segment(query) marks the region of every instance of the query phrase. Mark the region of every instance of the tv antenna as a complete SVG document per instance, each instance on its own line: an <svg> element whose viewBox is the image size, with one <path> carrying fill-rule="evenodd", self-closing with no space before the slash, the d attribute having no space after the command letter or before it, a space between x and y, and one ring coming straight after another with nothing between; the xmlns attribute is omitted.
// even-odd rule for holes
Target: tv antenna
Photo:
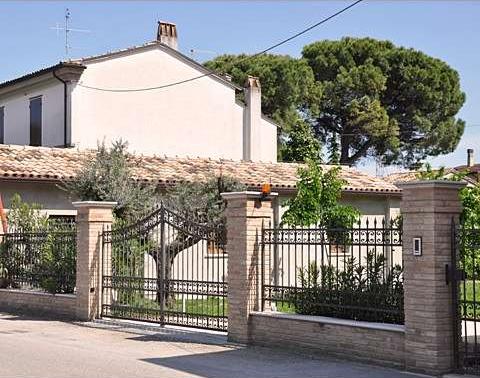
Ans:
<svg viewBox="0 0 480 378"><path fill-rule="evenodd" d="M68 59L71 48L69 37L70 33L73 32L88 33L92 32L90 30L82 29L71 28L70 25L70 19L71 15L70 10L66 7L65 14L65 18L64 27L61 27L59 23L54 27L49 28L57 31L57 36L59 36L60 32L60 31L64 31L65 39L65 55Z"/></svg>

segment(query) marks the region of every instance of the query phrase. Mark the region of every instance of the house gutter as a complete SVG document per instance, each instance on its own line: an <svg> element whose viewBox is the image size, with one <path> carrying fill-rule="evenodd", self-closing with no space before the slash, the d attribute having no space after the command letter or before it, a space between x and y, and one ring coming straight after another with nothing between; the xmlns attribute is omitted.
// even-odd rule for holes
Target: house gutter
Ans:
<svg viewBox="0 0 480 378"><path fill-rule="evenodd" d="M58 76L57 77L56 70L52 71L54 77L63 83L64 89L64 102L63 100L64 106L64 147L69 147L69 144L67 140L67 126L68 122L67 111L67 104L68 86L68 82L62 79Z"/></svg>

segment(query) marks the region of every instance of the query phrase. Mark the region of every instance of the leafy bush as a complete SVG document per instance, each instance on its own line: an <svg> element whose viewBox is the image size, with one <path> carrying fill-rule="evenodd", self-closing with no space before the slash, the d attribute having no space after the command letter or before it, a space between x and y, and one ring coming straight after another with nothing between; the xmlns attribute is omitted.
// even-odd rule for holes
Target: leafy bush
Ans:
<svg viewBox="0 0 480 378"><path fill-rule="evenodd" d="M288 210L282 215L282 223L289 225L300 226L308 226L315 225L329 229L340 229L351 228L358 219L360 215L359 211L351 206L339 203L341 196L342 187L346 182L339 177L340 168L336 167L324 172L322 167L318 162L308 159L306 167L299 168L298 172L299 178L297 185L297 193L295 197L287 201ZM342 243L345 235L336 233L329 236L334 240Z"/></svg>
<svg viewBox="0 0 480 378"><path fill-rule="evenodd" d="M460 218L461 227L459 236L460 250L460 267L464 269L468 279L480 274L480 267L478 263L480 256L480 185L478 185L472 187L468 186L464 188L460 191L460 199L462 203L462 212ZM438 180L459 181L468 176L469 170L457 171L447 171L444 166L435 170L427 163L422 171L417 173L417 178L423 180Z"/></svg>
<svg viewBox="0 0 480 378"><path fill-rule="evenodd" d="M38 277L39 286L52 294L61 293L73 293L76 283L76 243L74 234L67 235L48 233L45 240L40 246L40 254L39 262L33 266L33 274Z"/></svg>
<svg viewBox="0 0 480 378"><path fill-rule="evenodd" d="M47 228L49 220L47 215L41 213L42 207L40 204L24 202L19 194L14 194L10 200L10 208L7 215L7 219L9 232L16 232L23 233L36 232L44 230Z"/></svg>
<svg viewBox="0 0 480 378"><path fill-rule="evenodd" d="M1 279L0 286L4 287L17 288L27 284L34 288L39 287L50 293L73 293L75 287L76 265L76 242L73 224L67 224L54 220L49 219L46 215L42 214L40 205L23 202L19 195L15 194L12 198L7 218L10 232L15 232L4 235L0 244L0 271Z"/></svg>
<svg viewBox="0 0 480 378"><path fill-rule="evenodd" d="M403 269L398 265L392 267L386 271L386 261L384 255L375 255L375 251L369 251L365 259L365 264L358 263L355 258L346 259L344 270L331 266L318 266L314 261L307 268L299 270L299 279L301 283L301 289L293 289L288 297L299 314L325 316L370 321L378 321L390 323L403 323Z"/></svg>
<svg viewBox="0 0 480 378"><path fill-rule="evenodd" d="M136 164L134 156L128 153L128 143L120 140L113 142L111 148L107 148L104 143L99 144L94 158L79 171L73 180L64 182L61 187L71 195L83 201L113 201L117 203L114 209L115 216L122 219L132 219L143 213L156 202L156 186L152 184L140 183L134 179L132 171Z"/></svg>
<svg viewBox="0 0 480 378"><path fill-rule="evenodd" d="M235 178L225 175L220 175L203 182L183 182L176 185L167 191L166 195L163 199L164 203L167 208L188 219L207 223L213 226L220 226L225 224L224 211L227 204L220 194L226 192L243 191L247 189L245 185L239 182Z"/></svg>

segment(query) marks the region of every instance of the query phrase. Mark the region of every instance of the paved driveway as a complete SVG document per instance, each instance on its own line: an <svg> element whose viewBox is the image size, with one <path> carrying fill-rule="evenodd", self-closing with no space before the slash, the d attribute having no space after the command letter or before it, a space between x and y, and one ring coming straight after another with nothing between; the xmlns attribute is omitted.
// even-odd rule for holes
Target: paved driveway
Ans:
<svg viewBox="0 0 480 378"><path fill-rule="evenodd" d="M218 334L176 329L163 330L158 328L140 329L127 328L123 325L94 324L82 325L56 321L42 320L0 313L0 378L19 377L71 378L80 377L144 377L166 378L189 377L220 378L281 378L285 377L316 378L330 377L335 378L375 378L379 377L398 378L412 377L412 375L392 370L324 358L310 358L281 351L264 348L235 346L226 344L224 335Z"/></svg>

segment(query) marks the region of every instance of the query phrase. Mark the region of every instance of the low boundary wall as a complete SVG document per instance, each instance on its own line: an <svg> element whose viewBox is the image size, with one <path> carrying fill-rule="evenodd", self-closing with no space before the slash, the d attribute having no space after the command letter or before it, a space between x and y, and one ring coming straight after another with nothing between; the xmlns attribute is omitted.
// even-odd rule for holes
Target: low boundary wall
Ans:
<svg viewBox="0 0 480 378"><path fill-rule="evenodd" d="M263 346L287 348L305 351L311 354L318 353L339 357L371 362L378 364L403 368L405 364L405 327L400 325L375 323L323 317L269 312L251 312L250 317L250 343Z"/></svg>
<svg viewBox="0 0 480 378"><path fill-rule="evenodd" d="M69 319L76 319L76 296L72 294L57 294L55 295L47 293L23 290L0 289L0 311L24 313L41 316L45 316Z"/></svg>

